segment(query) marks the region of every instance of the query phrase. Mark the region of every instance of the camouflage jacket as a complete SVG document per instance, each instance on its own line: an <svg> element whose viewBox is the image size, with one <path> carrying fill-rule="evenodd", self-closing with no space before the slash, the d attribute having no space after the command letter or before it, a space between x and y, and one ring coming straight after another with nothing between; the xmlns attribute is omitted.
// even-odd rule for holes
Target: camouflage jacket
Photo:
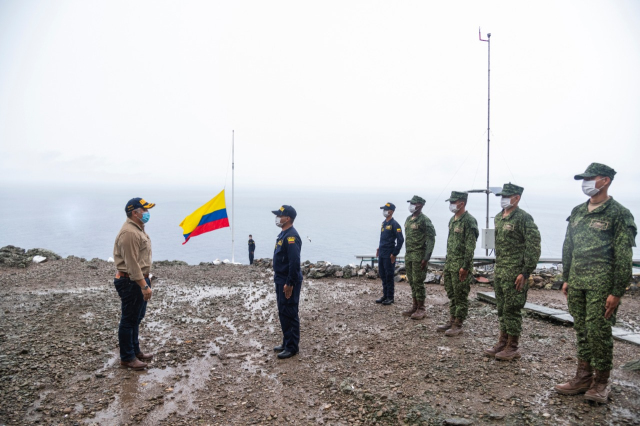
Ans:
<svg viewBox="0 0 640 426"><path fill-rule="evenodd" d="M635 245L635 238L638 230L633 217L629 210L611 198L592 212L588 212L588 202L579 205L573 209L569 219L563 249L563 279L573 288L586 290L607 287L611 295L621 297L624 293L631 280L632 272L632 249Z"/></svg>
<svg viewBox="0 0 640 426"><path fill-rule="evenodd" d="M465 212L458 220L455 220L455 215L450 219L449 226L449 232L447 242L447 249L445 267L455 264L456 265L461 264L462 269L469 270L473 267L473 260L477 239L479 235L478 225L476 220L469 212Z"/></svg>
<svg viewBox="0 0 640 426"><path fill-rule="evenodd" d="M513 275L514 273L526 275L530 275L536 267L541 254L541 237L538 228L530 214L518 207L505 218L502 211L494 217L495 233L496 273L504 272Z"/></svg>
<svg viewBox="0 0 640 426"><path fill-rule="evenodd" d="M405 261L420 261L424 259L433 252L436 234L435 229L430 219L425 215L421 213L415 219L412 214L407 218L404 225L405 229L405 246L406 250Z"/></svg>

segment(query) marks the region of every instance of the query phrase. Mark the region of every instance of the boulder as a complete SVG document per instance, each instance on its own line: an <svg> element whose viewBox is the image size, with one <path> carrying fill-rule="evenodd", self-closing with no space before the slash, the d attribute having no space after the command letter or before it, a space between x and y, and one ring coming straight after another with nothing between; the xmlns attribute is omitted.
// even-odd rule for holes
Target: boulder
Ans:
<svg viewBox="0 0 640 426"><path fill-rule="evenodd" d="M370 279L374 279L378 278L378 276L377 272L373 271L369 271L366 275L367 278Z"/></svg>
<svg viewBox="0 0 640 426"><path fill-rule="evenodd" d="M352 271L354 270L351 267L347 266L345 266L342 270L343 274L343 278L350 278L354 275Z"/></svg>

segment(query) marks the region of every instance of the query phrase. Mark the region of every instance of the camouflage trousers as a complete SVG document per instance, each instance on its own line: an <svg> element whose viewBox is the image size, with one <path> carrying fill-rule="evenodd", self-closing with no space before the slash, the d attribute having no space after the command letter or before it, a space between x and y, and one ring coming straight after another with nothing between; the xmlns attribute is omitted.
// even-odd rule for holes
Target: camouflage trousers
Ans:
<svg viewBox="0 0 640 426"><path fill-rule="evenodd" d="M412 297L416 299L419 303L420 302L424 301L426 296L425 290L424 281L426 277L426 267L424 271L421 268L421 261L411 261L405 260L406 276L409 283L411 287Z"/></svg>
<svg viewBox="0 0 640 426"><path fill-rule="evenodd" d="M524 287L521 291L517 291L515 287L515 281L519 273L505 274L499 274L496 271L496 279L494 283L494 287L497 305L500 332L501 331L513 336L520 336L522 329L522 317L521 310L524 306L527 300L528 284L526 281Z"/></svg>
<svg viewBox="0 0 640 426"><path fill-rule="evenodd" d="M606 300L610 292L608 288L595 290L589 290L573 289L569 283L568 298L569 313L573 316L576 334L578 358L589 362L596 370L607 371L613 369L613 346L612 327L615 323L617 310L607 321L604 316Z"/></svg>
<svg viewBox="0 0 640 426"><path fill-rule="evenodd" d="M470 285L472 277L471 271L470 270L466 280L461 282L459 279L459 270L463 264L452 265L446 264L444 272L444 282L445 290L450 301L449 308L450 316L464 320L466 319L468 312L468 297L470 290Z"/></svg>

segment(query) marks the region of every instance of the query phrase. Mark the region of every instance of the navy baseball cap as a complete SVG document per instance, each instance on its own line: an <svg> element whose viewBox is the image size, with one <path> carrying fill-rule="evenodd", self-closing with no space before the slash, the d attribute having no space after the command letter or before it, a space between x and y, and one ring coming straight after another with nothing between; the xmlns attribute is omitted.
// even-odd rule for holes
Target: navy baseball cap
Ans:
<svg viewBox="0 0 640 426"><path fill-rule="evenodd" d="M387 203L383 206L379 208L385 210L390 210L395 211L396 207L393 203Z"/></svg>
<svg viewBox="0 0 640 426"><path fill-rule="evenodd" d="M292 206L288 205L283 205L277 210L271 212L277 216L286 216L292 218L290 219L295 219L297 215L296 211Z"/></svg>
<svg viewBox="0 0 640 426"><path fill-rule="evenodd" d="M127 213L139 208L149 209L154 207L156 203L149 203L143 199L138 197L139 198L133 198L127 202L126 206L125 207L125 212L128 212Z"/></svg>

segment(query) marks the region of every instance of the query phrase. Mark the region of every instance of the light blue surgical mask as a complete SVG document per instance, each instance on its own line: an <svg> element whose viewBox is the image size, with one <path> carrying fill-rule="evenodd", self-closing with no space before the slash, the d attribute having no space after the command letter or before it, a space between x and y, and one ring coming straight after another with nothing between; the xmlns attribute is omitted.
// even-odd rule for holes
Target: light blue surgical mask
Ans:
<svg viewBox="0 0 640 426"><path fill-rule="evenodd" d="M141 220L142 223L145 224L149 221L150 217L150 213L148 212L144 212L140 220Z"/></svg>

